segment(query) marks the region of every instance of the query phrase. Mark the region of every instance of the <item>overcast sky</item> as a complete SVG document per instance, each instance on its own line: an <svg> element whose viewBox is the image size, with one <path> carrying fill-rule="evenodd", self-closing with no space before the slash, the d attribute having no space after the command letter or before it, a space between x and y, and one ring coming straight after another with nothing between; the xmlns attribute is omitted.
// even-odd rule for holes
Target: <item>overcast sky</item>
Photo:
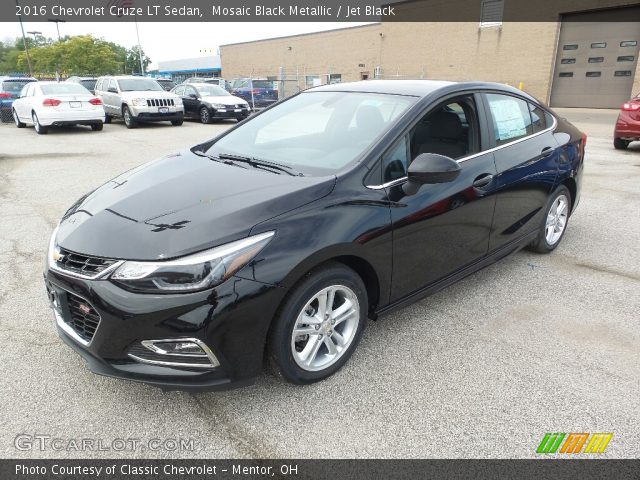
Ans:
<svg viewBox="0 0 640 480"><path fill-rule="evenodd" d="M329 23L296 22L246 23L237 22L229 23L164 23L139 22L138 26L142 48L152 60L152 68L157 66L157 61L196 57L215 53L219 45L289 35L361 25L364 23L335 22ZM89 34L130 47L136 44L136 31L134 22L110 23L95 23L69 22L60 24L60 35L72 35ZM24 22L25 31L39 31L46 37L57 38L55 24L48 22ZM0 22L0 40L11 39L21 35L19 23Z"/></svg>

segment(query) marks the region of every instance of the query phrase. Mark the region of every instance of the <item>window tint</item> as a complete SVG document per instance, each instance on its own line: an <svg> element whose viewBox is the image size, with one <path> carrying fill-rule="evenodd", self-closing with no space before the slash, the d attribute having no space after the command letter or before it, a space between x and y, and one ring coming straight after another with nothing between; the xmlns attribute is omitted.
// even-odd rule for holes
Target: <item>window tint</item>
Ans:
<svg viewBox="0 0 640 480"><path fill-rule="evenodd" d="M601 72L599 71L588 71L590 72L586 72L585 76L588 77L599 77L601 76Z"/></svg>
<svg viewBox="0 0 640 480"><path fill-rule="evenodd" d="M502 145L524 137L532 133L531 117L527 102L518 98L510 96L497 94L487 94L487 98L493 122L493 127L496 141L496 145Z"/></svg>
<svg viewBox="0 0 640 480"><path fill-rule="evenodd" d="M588 59L588 63L600 63L604 62L604 57L591 57Z"/></svg>
<svg viewBox="0 0 640 480"><path fill-rule="evenodd" d="M383 157L382 161L383 169L383 184L406 176L409 163L409 154L407 136L405 135L399 139Z"/></svg>
<svg viewBox="0 0 640 480"><path fill-rule="evenodd" d="M91 93L88 90L80 84L72 83L59 83L55 84L47 84L41 85L41 89L44 95L63 95L67 94L72 95L87 95Z"/></svg>
<svg viewBox="0 0 640 480"><path fill-rule="evenodd" d="M576 44L566 44L568 45L563 45L563 50L576 50L578 49L578 45Z"/></svg>
<svg viewBox="0 0 640 480"><path fill-rule="evenodd" d="M637 46L637 41L633 40L635 41L624 41L620 42L620 47L632 47Z"/></svg>
<svg viewBox="0 0 640 480"><path fill-rule="evenodd" d="M531 114L532 133L536 133L542 131L551 126L552 120L549 122L551 116L545 111L541 108L533 104L529 104L530 116Z"/></svg>
<svg viewBox="0 0 640 480"><path fill-rule="evenodd" d="M108 88L111 89L115 89L117 90L116 82L115 79L110 79L109 81Z"/></svg>
<svg viewBox="0 0 640 480"><path fill-rule="evenodd" d="M96 90L102 90L103 79L99 79L96 83Z"/></svg>
<svg viewBox="0 0 640 480"><path fill-rule="evenodd" d="M564 58L561 60L561 64L574 64L576 63L576 59L574 58Z"/></svg>
<svg viewBox="0 0 640 480"><path fill-rule="evenodd" d="M618 56L617 59L618 62L633 62L635 58L634 56L630 55L628 56Z"/></svg>
<svg viewBox="0 0 640 480"><path fill-rule="evenodd" d="M594 43L591 43L591 48L606 48L607 44L606 42L598 42Z"/></svg>
<svg viewBox="0 0 640 480"><path fill-rule="evenodd" d="M573 77L573 72L560 72L559 75L559 77Z"/></svg>

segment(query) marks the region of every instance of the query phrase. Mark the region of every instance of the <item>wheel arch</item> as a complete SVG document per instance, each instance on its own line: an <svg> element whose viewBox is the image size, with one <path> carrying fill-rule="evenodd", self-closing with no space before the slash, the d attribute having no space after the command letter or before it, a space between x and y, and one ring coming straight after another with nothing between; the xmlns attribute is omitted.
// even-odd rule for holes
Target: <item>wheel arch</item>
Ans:
<svg viewBox="0 0 640 480"><path fill-rule="evenodd" d="M568 177L561 181L560 185L564 185L568 189L571 196L571 213L573 213L576 204L577 190L577 186L576 182L574 178Z"/></svg>

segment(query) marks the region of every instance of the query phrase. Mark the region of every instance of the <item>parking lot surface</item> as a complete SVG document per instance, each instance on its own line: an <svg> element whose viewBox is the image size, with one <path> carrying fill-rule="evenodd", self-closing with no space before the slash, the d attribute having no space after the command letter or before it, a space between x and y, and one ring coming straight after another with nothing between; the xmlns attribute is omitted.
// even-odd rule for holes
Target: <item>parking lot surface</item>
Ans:
<svg viewBox="0 0 640 480"><path fill-rule="evenodd" d="M12 125L0 125L0 360L0 457L248 457L315 458L532 457L545 432L614 432L604 456L636 458L640 455L640 233L640 143L624 151L613 150L611 135L617 112L576 109L560 112L589 134L582 198L560 247L550 255L517 253L416 304L369 323L360 346L342 371L323 382L304 387L287 385L266 372L254 386L229 392L196 394L173 392L90 374L82 359L61 342L55 331L42 280L42 270L49 237L59 218L77 198L123 171L209 138L234 123L208 125L186 122L181 128L155 124L128 131L120 122L105 126L101 133L77 126L38 137L32 128L17 129ZM140 449L78 451L62 443L59 449L16 449L14 439L18 434L41 434L66 440L90 438L115 447L114 439L138 439L143 443ZM150 439L194 439L190 448L152 450L147 446Z"/></svg>

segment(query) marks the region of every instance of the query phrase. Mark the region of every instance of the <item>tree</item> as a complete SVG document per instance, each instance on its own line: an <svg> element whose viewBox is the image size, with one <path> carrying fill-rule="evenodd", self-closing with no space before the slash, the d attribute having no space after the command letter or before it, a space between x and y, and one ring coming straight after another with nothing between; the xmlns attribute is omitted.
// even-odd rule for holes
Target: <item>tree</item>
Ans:
<svg viewBox="0 0 640 480"><path fill-rule="evenodd" d="M133 72L141 73L140 68L140 60L139 49L137 45L127 50L126 60L125 64L127 73L135 73ZM144 50L141 50L142 56L142 63L144 67L144 70L146 73L148 65L151 63L151 59L144 53Z"/></svg>

